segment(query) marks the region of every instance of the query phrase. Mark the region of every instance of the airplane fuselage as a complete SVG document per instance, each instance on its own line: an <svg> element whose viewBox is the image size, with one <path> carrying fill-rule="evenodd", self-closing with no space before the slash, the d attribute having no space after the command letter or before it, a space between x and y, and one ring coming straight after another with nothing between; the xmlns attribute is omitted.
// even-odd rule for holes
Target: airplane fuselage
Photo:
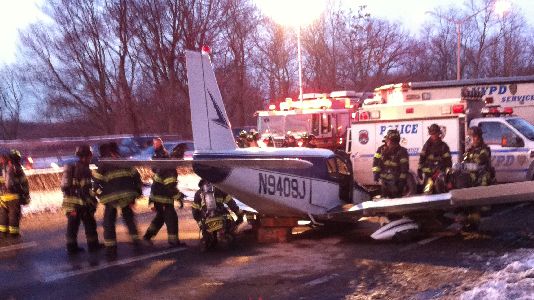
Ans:
<svg viewBox="0 0 534 300"><path fill-rule="evenodd" d="M246 158L293 158L304 159L313 163L313 167L305 169L282 169L284 170L240 167L223 168L211 167L193 163L193 169L199 176L212 182L220 188L261 213L266 215L291 216L322 215L343 203L339 196L339 185L335 175L329 172L328 161L334 159L335 155L331 151L323 149L289 148L246 148L227 151L203 153L195 152L192 160L199 159Z"/></svg>

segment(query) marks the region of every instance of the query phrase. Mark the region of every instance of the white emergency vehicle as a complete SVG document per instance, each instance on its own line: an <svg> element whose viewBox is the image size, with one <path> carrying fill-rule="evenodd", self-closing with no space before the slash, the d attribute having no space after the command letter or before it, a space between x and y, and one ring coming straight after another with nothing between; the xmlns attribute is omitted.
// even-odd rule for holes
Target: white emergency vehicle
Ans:
<svg viewBox="0 0 534 300"><path fill-rule="evenodd" d="M335 150L344 148L347 130L350 126L353 116L355 110L368 95L364 93L357 93L353 91L339 91L328 94L311 93L303 95L303 101L287 98L283 101L278 103L269 105L269 110L261 111L257 111L257 128L263 139L270 137L274 139L276 148L282 146L286 134L291 134L298 140L306 134L313 134L315 137L315 145L319 148L323 148Z"/></svg>
<svg viewBox="0 0 534 300"><path fill-rule="evenodd" d="M357 112L357 121L352 125L348 134L346 151L350 154L353 167L355 180L359 183L365 185L373 185L372 166L373 157L376 150L383 142L384 136L391 127L399 130L401 137L401 145L409 150L411 177L409 181L415 182L420 150L429 137L427 128L434 123L438 124L442 129L444 141L449 145L454 163L462 159L466 146L466 132L469 127L477 125L481 127L485 143L492 149L492 164L496 170L496 178L499 183L533 180L534 166L534 126L522 118L513 115L513 109L509 107L486 107L483 101L470 98L457 98L431 101L421 101L403 102L395 104L373 104L363 105Z"/></svg>
<svg viewBox="0 0 534 300"><path fill-rule="evenodd" d="M372 101L375 103L395 103L415 101L421 101L456 98L460 97L462 89L465 89L482 93L483 100L490 105L500 105L504 107L512 107L517 115L534 124L534 76L517 76L513 77L503 77L441 81L415 82L392 84L382 86L375 89L375 95Z"/></svg>

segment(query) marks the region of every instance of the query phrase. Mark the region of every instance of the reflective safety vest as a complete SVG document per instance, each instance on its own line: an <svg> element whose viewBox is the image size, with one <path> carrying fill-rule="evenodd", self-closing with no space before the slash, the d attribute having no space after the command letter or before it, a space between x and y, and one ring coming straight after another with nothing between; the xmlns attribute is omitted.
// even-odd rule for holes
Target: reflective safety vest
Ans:
<svg viewBox="0 0 534 300"><path fill-rule="evenodd" d="M469 148L464 155L463 163L473 163L478 165L478 169L469 171L472 183L476 186L485 186L490 184L493 178L491 163L491 150L486 144L482 144L475 147Z"/></svg>
<svg viewBox="0 0 534 300"><path fill-rule="evenodd" d="M96 196L102 204L110 204L116 207L124 207L134 202L136 198L142 195L142 182L139 172L134 168L122 168L104 164L104 165L98 167L98 169L93 171L93 178L95 185Z"/></svg>
<svg viewBox="0 0 534 300"><path fill-rule="evenodd" d="M450 150L447 144L441 140L433 141L429 138L424 145L420 154L419 164L418 169L422 170L422 172L427 175L431 175L437 168L444 172L448 168L452 168L452 160Z"/></svg>
<svg viewBox="0 0 534 300"><path fill-rule="evenodd" d="M153 177L153 182L151 188L151 193L149 198L149 202L156 202L166 204L172 204L176 201L181 201L183 194L179 191L177 187L178 181L177 179L178 175L176 169L161 169L157 170Z"/></svg>
<svg viewBox="0 0 534 300"><path fill-rule="evenodd" d="M0 181L2 188L3 192L4 193L0 192L0 201L4 202L17 200L21 200L21 204L28 204L24 203L29 199L29 185L27 179L23 170L21 166L5 166L2 170L2 175Z"/></svg>
<svg viewBox="0 0 534 300"><path fill-rule="evenodd" d="M92 175L88 165L78 162L65 166L62 178L61 187L63 194L63 199L62 208L68 212L75 210L78 206L89 206L96 207L96 201L95 194L92 188Z"/></svg>
<svg viewBox="0 0 534 300"><path fill-rule="evenodd" d="M377 169L378 171L374 172L379 174L381 179L391 181L391 180L406 181L409 169L409 158L408 154L407 149L401 146L398 146L392 149L390 149L384 146L379 148L381 152L378 158Z"/></svg>

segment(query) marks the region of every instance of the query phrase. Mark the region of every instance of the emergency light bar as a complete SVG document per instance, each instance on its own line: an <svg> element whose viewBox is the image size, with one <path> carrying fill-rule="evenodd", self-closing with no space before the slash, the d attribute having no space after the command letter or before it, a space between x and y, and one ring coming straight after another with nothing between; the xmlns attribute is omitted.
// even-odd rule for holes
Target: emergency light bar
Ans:
<svg viewBox="0 0 534 300"><path fill-rule="evenodd" d="M513 113L513 108L511 107L505 107L503 108L499 106L487 106L482 109L481 112L483 116L495 116L497 117L501 115L512 115Z"/></svg>

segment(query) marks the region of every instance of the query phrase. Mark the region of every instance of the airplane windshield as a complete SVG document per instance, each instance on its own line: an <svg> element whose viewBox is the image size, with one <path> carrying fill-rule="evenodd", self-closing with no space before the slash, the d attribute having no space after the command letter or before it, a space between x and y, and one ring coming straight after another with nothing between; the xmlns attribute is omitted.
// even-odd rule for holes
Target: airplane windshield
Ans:
<svg viewBox="0 0 534 300"><path fill-rule="evenodd" d="M534 140L534 126L527 121L521 118L511 118L506 120L507 122L520 132L527 138L530 140Z"/></svg>

